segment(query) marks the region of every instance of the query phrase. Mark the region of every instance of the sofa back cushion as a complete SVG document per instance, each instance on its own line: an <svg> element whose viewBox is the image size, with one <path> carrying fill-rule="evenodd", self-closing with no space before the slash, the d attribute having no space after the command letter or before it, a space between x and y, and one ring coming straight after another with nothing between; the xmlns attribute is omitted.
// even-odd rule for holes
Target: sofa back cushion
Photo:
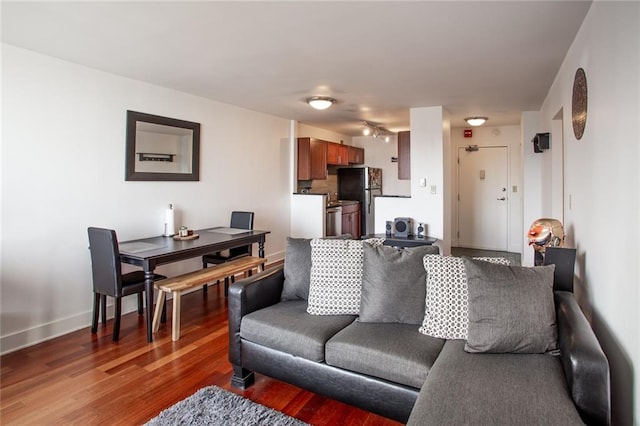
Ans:
<svg viewBox="0 0 640 426"><path fill-rule="evenodd" d="M311 244L311 266L310 287L307 312L313 315L358 315L360 307L363 261L363 244L381 245L384 239L374 239L364 240L312 239Z"/></svg>
<svg viewBox="0 0 640 426"><path fill-rule="evenodd" d="M553 290L553 280L555 265L528 267L498 265L463 257L469 288L469 328L465 351L470 352L509 353L543 353L557 349L557 336L556 317Z"/></svg>
<svg viewBox="0 0 640 426"><path fill-rule="evenodd" d="M389 246L373 246L366 244L363 247L363 262L362 291L359 315L359 321L375 323L400 323L420 325L424 317L426 292L426 271L423 265L423 257L427 254L438 254L440 249L436 246L424 246L401 249Z"/></svg>
<svg viewBox="0 0 640 426"><path fill-rule="evenodd" d="M468 292L467 279L463 263L461 258L452 256L426 255L424 259L424 267L427 272L426 290L427 294L426 307L420 332L434 337L446 339L459 339L466 340L468 332ZM509 264L508 260L504 258L483 257L477 259L492 263Z"/></svg>
<svg viewBox="0 0 640 426"><path fill-rule="evenodd" d="M284 279L282 295L282 300L307 300L309 294L311 262L311 250L310 239L288 237L286 242L284 268Z"/></svg>
<svg viewBox="0 0 640 426"><path fill-rule="evenodd" d="M311 239L307 238L297 238L287 237L285 252L284 269L285 278L283 283L282 300L307 300L309 296L311 264ZM334 237L329 237L326 239L353 239L349 233Z"/></svg>

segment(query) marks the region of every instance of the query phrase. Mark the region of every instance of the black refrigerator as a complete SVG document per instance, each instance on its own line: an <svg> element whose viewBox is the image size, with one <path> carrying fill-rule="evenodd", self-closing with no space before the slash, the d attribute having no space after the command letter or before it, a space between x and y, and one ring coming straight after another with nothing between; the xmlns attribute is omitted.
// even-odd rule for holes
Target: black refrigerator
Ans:
<svg viewBox="0 0 640 426"><path fill-rule="evenodd" d="M338 200L354 200L360 202L361 212L361 235L368 235L374 233L374 196L378 195L382 195L382 169L369 167L359 167L355 168L341 168L337 169Z"/></svg>

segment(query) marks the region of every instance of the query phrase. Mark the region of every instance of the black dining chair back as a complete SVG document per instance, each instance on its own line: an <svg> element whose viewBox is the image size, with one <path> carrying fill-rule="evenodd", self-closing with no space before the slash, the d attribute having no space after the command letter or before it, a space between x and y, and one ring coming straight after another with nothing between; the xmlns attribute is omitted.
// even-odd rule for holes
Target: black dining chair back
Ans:
<svg viewBox="0 0 640 426"><path fill-rule="evenodd" d="M254 212L234 211L231 216L230 227L240 229L253 230L254 216ZM250 256L252 253L252 244L244 246L233 248L229 250L229 255L227 260L244 256Z"/></svg>
<svg viewBox="0 0 640 426"><path fill-rule="evenodd" d="M227 255L220 252L213 253L202 256L202 260L203 268L206 268L208 264L221 264L231 260L246 256L252 256L252 244L236 247L229 250ZM240 211L233 211L231 215L230 226L231 228L253 230L254 218L254 212ZM228 280L225 280L225 295L227 294ZM206 292L208 288L207 285L203 285L203 291Z"/></svg>
<svg viewBox="0 0 640 426"><path fill-rule="evenodd" d="M121 314L121 301L122 297L133 294L138 294L138 314L143 314L143 295L145 288L145 279L143 271L135 271L123 275L120 261L117 237L114 230L93 227L88 227L91 260L94 298L91 333L97 333L98 316L101 311L102 324L106 324L106 296L114 298L114 318L113 341L117 341L119 337ZM167 278L158 274L154 274L154 281Z"/></svg>

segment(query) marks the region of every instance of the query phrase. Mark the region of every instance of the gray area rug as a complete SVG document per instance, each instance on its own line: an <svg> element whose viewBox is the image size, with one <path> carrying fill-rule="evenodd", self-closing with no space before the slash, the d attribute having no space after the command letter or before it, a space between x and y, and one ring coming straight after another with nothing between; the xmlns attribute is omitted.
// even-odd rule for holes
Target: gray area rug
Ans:
<svg viewBox="0 0 640 426"><path fill-rule="evenodd" d="M152 426L179 425L236 425L303 426L307 424L273 409L263 406L243 397L215 386L210 386L201 389L191 396L162 411L158 416L150 420L146 425Z"/></svg>

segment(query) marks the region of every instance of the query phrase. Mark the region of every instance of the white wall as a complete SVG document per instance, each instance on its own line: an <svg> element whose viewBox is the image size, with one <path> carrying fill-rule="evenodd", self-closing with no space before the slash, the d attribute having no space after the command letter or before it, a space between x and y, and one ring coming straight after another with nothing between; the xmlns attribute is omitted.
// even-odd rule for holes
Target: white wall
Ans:
<svg viewBox="0 0 640 426"><path fill-rule="evenodd" d="M411 193L410 180L398 180L398 163L391 162L391 157L398 157L397 144L397 136L390 136L389 142L385 142L383 138L374 138L371 136L359 136L353 138L353 145L365 149L365 165L370 167L381 168L383 171L383 195L395 195L410 196Z"/></svg>
<svg viewBox="0 0 640 426"><path fill-rule="evenodd" d="M272 261L283 257L285 238L289 231L289 211L291 184L291 129L289 121L109 74L3 44L2 49L2 211L1 286L2 290L0 332L2 353L89 325L92 302L92 287L86 228L91 225L114 228L120 241L161 234L165 206L171 201L177 208L177 224L195 228L227 224L232 210L250 210L256 213L255 228L269 230L265 253ZM127 109L201 123L200 182L124 182L125 128ZM161 267L157 271L168 275L201 267L198 259ZM125 301L124 310L130 310L135 304L135 297Z"/></svg>
<svg viewBox="0 0 640 426"><path fill-rule="evenodd" d="M640 2L602 2L596 1L592 5L555 79L541 110L541 128L546 131L552 130L554 117L560 110L564 111L565 177L565 205L571 195L571 207L565 210L565 229L572 237L578 260L576 267L577 282L588 297L587 310L591 309L600 340L605 341L612 366L612 400L615 405L628 398L635 409L635 421L637 425L640 402L640 293L638 266L640 259L640 211L639 207L640 193L640 138L637 131L640 115ZM575 72L580 67L585 69L588 87L588 113L584 135L580 141L574 137L570 118L572 89ZM560 173L552 173L552 180L541 188L542 193L553 193L553 186L562 185ZM562 154L552 147L547 162ZM632 381L635 391L624 388L625 381ZM632 366L624 369L624 357ZM620 354L612 350L612 346L619 346ZM604 331L612 334L607 340Z"/></svg>
<svg viewBox="0 0 640 426"><path fill-rule="evenodd" d="M465 138L463 128L456 128L451 131L452 150L451 157L451 178L452 182L451 201L451 215L452 243L455 247L457 240L457 213L458 167L457 161L458 149L469 145L488 146L506 146L508 153L508 236L508 252L522 253L522 238L523 232L522 223L521 147L520 126L510 126L484 127L472 128L473 134L472 138ZM511 191L513 186L517 187L515 192Z"/></svg>
<svg viewBox="0 0 640 426"><path fill-rule="evenodd" d="M385 233L385 222L396 217L409 217L414 219L414 229L419 221L427 225L426 231L427 235L440 239L438 243L443 254L449 254L451 245L450 222L451 211L450 206L451 177L450 154L449 150L450 142L450 130L447 112L443 107L412 108L410 112L411 138L411 198L394 198L376 197L375 206L375 233ZM426 187L420 187L419 182L420 178L426 179ZM430 192L433 186L435 193Z"/></svg>
<svg viewBox="0 0 640 426"><path fill-rule="evenodd" d="M551 155L547 152L541 153L534 153L531 141L535 134L541 132L540 116L540 112L524 112L521 117L521 123L520 127L521 131L521 154L522 162L523 226L522 241L523 253L521 259L523 266L534 266L534 256L533 249L528 246L528 239L526 235L531 224L537 219L551 214L550 210L543 214L542 168L542 162L545 157Z"/></svg>

